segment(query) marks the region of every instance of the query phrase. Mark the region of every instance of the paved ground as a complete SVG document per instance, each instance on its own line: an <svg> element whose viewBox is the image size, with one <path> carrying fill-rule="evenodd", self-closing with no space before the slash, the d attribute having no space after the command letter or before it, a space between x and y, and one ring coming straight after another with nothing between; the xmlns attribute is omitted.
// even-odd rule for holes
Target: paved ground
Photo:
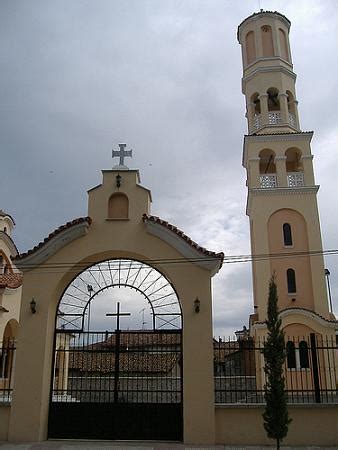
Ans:
<svg viewBox="0 0 338 450"><path fill-rule="evenodd" d="M0 442L1 449L8 450L16 449L25 450L42 450L46 449L63 450L77 450L81 449L94 450L106 450L110 448L116 450L126 450L130 449L137 450L270 450L275 448L275 446L225 446L221 445L213 446L191 446L178 443L152 442L144 443L131 442L83 441L44 441L46 442L26 443L14 443ZM295 447L283 446L281 450L337 450L338 447L320 447L316 446L302 447Z"/></svg>

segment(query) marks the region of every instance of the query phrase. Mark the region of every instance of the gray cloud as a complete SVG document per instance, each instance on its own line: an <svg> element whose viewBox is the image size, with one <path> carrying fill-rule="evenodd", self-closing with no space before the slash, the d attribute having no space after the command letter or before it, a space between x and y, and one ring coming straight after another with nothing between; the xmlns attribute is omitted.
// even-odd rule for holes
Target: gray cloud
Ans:
<svg viewBox="0 0 338 450"><path fill-rule="evenodd" d="M1 85L0 134L1 162L1 206L15 217L17 224L15 238L21 251L28 249L65 221L86 214L87 190L101 181L100 169L112 167L111 148L124 140L135 152L131 166L140 168L142 181L154 194L153 212L178 226L199 243L213 250L234 254L249 254L249 229L245 211L246 194L244 170L241 166L242 141L246 128L244 97L241 93L241 56L236 34L238 24L253 12L251 1L195 0L158 2L154 0L100 1L99 6L90 1L3 1L0 6ZM302 127L316 132L313 144L317 180L322 186L319 196L324 247L338 248L336 228L337 215L331 208L337 191L336 170L338 159L336 146L338 135L336 102L334 94L337 90L336 67L337 44L330 30L334 30L337 18L336 1L261 1L261 7L284 13L292 21L291 42L295 70L298 75L297 90ZM224 266L214 282L215 331L224 335L246 323L252 308L250 265ZM338 310L338 283L336 256L326 260L330 267L335 305Z"/></svg>

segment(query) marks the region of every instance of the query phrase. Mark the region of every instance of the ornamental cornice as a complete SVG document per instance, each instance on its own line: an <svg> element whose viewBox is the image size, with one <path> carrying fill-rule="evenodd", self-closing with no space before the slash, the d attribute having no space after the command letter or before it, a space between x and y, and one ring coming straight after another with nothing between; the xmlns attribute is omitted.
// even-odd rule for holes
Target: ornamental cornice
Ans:
<svg viewBox="0 0 338 450"><path fill-rule="evenodd" d="M298 315L311 319L316 322L323 326L335 329L338 329L338 321L332 320L327 319L315 312L304 308L288 308L280 311L279 316L281 319L291 316ZM254 329L267 329L266 322L256 322L252 325Z"/></svg>
<svg viewBox="0 0 338 450"><path fill-rule="evenodd" d="M293 141L297 141L306 140L311 141L313 134L313 130L308 132L294 133L281 133L271 134L249 135L244 135L244 143L251 142L260 142Z"/></svg>
<svg viewBox="0 0 338 450"><path fill-rule="evenodd" d="M258 196L277 196L298 195L303 195L316 194L320 186L316 185L315 186L297 187L287 187L265 188L248 188L247 202L246 209L246 213L249 217L251 213L252 203L252 198Z"/></svg>
<svg viewBox="0 0 338 450"><path fill-rule="evenodd" d="M243 77L242 80L242 86L244 91L245 89L245 84L251 80L251 79L255 78L257 74L264 73L270 73L274 72L283 73L286 75L290 76L293 80L296 80L297 76L296 75L293 71L282 66L278 65L279 66L265 67L260 67L254 70L248 75ZM254 62L257 63L257 61Z"/></svg>
<svg viewBox="0 0 338 450"><path fill-rule="evenodd" d="M297 314L310 318L324 326L327 326L331 328L337 328L338 326L338 321L334 320L331 320L327 319L315 312L304 308L288 308L286 309L281 311L279 315L282 319L291 315Z"/></svg>
<svg viewBox="0 0 338 450"><path fill-rule="evenodd" d="M240 37L243 26L256 21L259 20L264 17L264 18L268 17L275 20L277 18L286 26L288 31L290 29L291 23L289 19L285 16L277 11L259 11L261 12L254 13L249 16L242 21L239 25L237 31L237 38L239 43L241 43Z"/></svg>
<svg viewBox="0 0 338 450"><path fill-rule="evenodd" d="M248 158L248 161L251 162L259 162L260 160L260 158L258 157L251 157L253 158Z"/></svg>

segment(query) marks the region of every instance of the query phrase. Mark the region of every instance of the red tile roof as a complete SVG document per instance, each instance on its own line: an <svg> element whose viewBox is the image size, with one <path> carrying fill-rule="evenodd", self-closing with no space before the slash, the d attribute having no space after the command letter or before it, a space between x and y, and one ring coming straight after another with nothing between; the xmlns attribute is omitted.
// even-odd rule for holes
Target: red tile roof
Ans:
<svg viewBox="0 0 338 450"><path fill-rule="evenodd" d="M191 247L205 255L221 259L221 262L223 262L224 256L224 252L215 253L217 252L210 251L205 248L200 246L186 235L179 229L175 226L159 218L160 217L144 214L143 215L143 222L147 222L147 221L155 223L160 225L175 233L178 236L188 243Z"/></svg>
<svg viewBox="0 0 338 450"><path fill-rule="evenodd" d="M313 131L298 131L292 132L284 131L286 132L281 131L277 131L275 132L263 133L257 132L250 134L245 134L244 137L248 137L257 136L257 137L275 135L296 135L313 133Z"/></svg>
<svg viewBox="0 0 338 450"><path fill-rule="evenodd" d="M119 368L121 372L130 372L139 373L143 372L152 373L167 373L174 368L179 361L180 357L175 353L155 353L129 352L120 353L119 358ZM81 350L70 349L69 358L69 369L72 369L82 371L110 373L115 371L115 354L102 351L88 352ZM57 361L57 368L61 364Z"/></svg>
<svg viewBox="0 0 338 450"><path fill-rule="evenodd" d="M70 228L76 225L87 222L90 225L92 221L91 217L86 216L88 217L83 217L72 220L63 225L59 227L51 233L41 242L32 249L31 249L26 252L20 254L13 258L15 260L19 260L28 256L32 254L41 248L48 242L57 235L64 231L65 230Z"/></svg>
<svg viewBox="0 0 338 450"><path fill-rule="evenodd" d="M6 288L15 289L21 286L22 284L23 279L23 275L20 273L7 273L5 274L1 274L0 277L0 288Z"/></svg>

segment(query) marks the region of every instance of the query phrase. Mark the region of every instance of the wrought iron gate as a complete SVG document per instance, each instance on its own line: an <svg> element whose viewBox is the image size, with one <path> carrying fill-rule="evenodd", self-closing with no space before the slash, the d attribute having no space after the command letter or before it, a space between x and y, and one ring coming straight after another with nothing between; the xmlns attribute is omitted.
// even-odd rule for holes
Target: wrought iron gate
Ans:
<svg viewBox="0 0 338 450"><path fill-rule="evenodd" d="M140 440L182 440L183 429L182 406L182 349L181 330L93 332L67 331L55 331L55 355L53 381L50 403L48 434L49 438Z"/></svg>

